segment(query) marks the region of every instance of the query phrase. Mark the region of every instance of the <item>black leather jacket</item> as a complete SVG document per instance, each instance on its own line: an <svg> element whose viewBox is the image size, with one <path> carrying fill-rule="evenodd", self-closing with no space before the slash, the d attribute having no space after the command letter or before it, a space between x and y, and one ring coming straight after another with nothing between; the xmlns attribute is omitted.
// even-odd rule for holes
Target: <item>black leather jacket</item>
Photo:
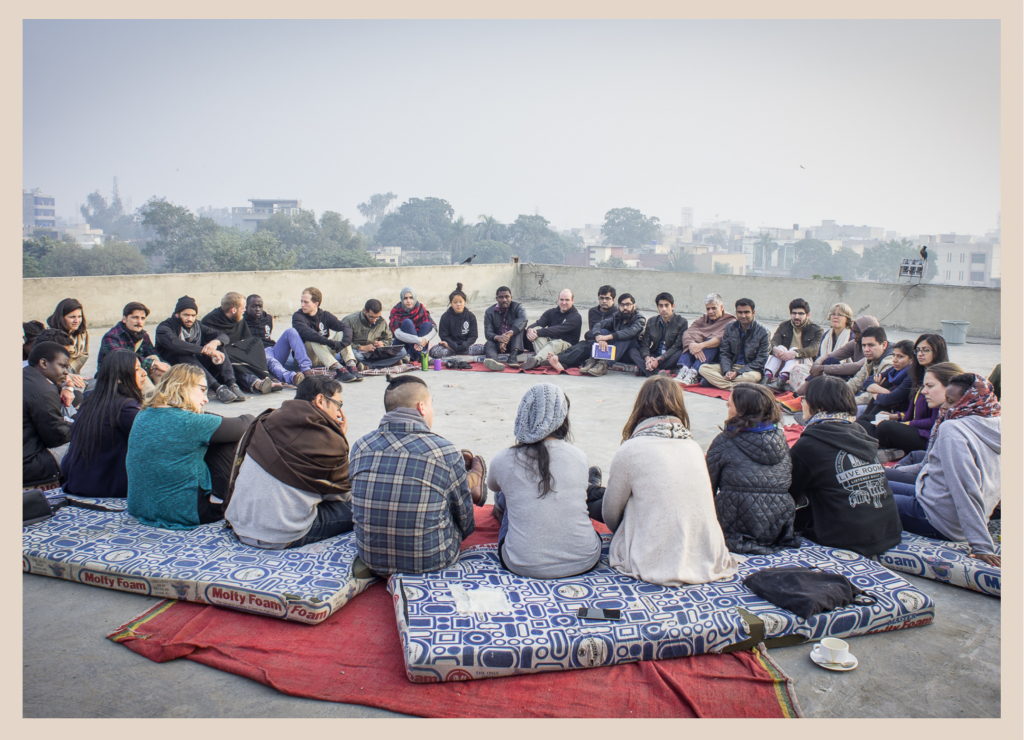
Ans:
<svg viewBox="0 0 1024 740"><path fill-rule="evenodd" d="M723 374L731 371L734 366L745 366L746 371L762 372L769 356L770 348L770 339L766 328L757 321L753 322L746 332L743 358L739 356L741 341L741 326L738 320L726 326L720 347L719 362Z"/></svg>

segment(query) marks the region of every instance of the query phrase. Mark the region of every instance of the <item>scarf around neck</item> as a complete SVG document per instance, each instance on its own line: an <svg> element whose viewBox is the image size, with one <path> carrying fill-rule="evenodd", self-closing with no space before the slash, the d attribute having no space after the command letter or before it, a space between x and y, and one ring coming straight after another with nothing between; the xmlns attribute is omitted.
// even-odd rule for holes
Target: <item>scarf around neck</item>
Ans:
<svg viewBox="0 0 1024 740"><path fill-rule="evenodd" d="M994 393L994 389L989 381L980 376L976 376L976 381L961 398L956 405L951 408L941 410L930 435L933 439L937 434L937 430L942 422L971 416L976 416L988 418L1001 416L1001 405Z"/></svg>
<svg viewBox="0 0 1024 740"><path fill-rule="evenodd" d="M122 320L121 325L122 329L132 342L133 344L137 344L142 341L146 333L144 329L142 331L136 332L131 331Z"/></svg>
<svg viewBox="0 0 1024 740"><path fill-rule="evenodd" d="M392 331L398 330L405 319L411 319L417 330L425 323L430 321L429 312L421 303L417 301L412 308L406 308L404 304L400 301L391 311L389 319L389 325Z"/></svg>
<svg viewBox="0 0 1024 740"><path fill-rule="evenodd" d="M641 422L629 438L648 437L654 437L674 439L692 439L691 433L676 416L652 417Z"/></svg>
<svg viewBox="0 0 1024 740"><path fill-rule="evenodd" d="M831 413L819 412L813 416L806 422L805 426L809 426L816 423L826 422L833 423L854 423L856 420L856 416L843 413Z"/></svg>

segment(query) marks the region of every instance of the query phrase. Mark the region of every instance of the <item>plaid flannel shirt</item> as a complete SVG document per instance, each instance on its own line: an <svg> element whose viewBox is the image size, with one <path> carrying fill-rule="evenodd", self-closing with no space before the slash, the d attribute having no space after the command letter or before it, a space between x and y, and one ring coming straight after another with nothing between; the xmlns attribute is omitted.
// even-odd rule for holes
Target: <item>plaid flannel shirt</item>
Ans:
<svg viewBox="0 0 1024 740"><path fill-rule="evenodd" d="M474 514L463 457L450 442L431 432L424 422L389 419L385 416L377 430L358 439L352 447L350 465L354 527L359 556L373 572L382 576L398 572L421 573L439 570L457 562L462 540L474 531Z"/></svg>
<svg viewBox="0 0 1024 740"><path fill-rule="evenodd" d="M135 352L139 356L141 365L147 373L151 370L153 362L150 357L158 354L147 332L143 331L143 338L137 350L134 342L126 331L123 322L119 322L102 337L97 363L97 367L106 355L115 350L124 349Z"/></svg>

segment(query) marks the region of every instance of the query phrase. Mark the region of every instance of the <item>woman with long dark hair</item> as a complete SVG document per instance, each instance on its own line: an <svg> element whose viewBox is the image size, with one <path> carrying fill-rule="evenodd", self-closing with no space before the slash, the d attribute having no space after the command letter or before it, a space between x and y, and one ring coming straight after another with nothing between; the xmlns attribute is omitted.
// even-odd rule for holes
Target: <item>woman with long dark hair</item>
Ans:
<svg viewBox="0 0 1024 740"><path fill-rule="evenodd" d="M949 363L946 343L941 336L933 334L922 334L914 343L912 364L908 369L911 385L909 405L903 413L890 413L887 420L880 421L876 428L876 435L881 449L901 451L905 453L925 450L940 409L929 404L922 388L925 374L928 369L937 365L953 365L960 372L959 367ZM939 373L947 382L952 376L948 369Z"/></svg>
<svg viewBox="0 0 1024 740"><path fill-rule="evenodd" d="M613 568L636 579L665 586L707 583L732 576L737 572L737 563L728 551L721 527L718 523L708 470L700 446L691 436L688 417L680 385L666 376L657 376L648 379L640 389L632 412L623 430L623 441L612 460L602 506L603 521L615 533L609 548L609 561Z"/></svg>
<svg viewBox="0 0 1024 740"><path fill-rule="evenodd" d="M73 495L104 498L123 498L127 496L128 483L125 462L130 432L143 403L143 384L147 377L137 356L129 350L117 350L106 356L97 374L95 386L78 411L72 429L68 451L61 464L62 472L67 480L63 487L64 491Z"/></svg>
<svg viewBox="0 0 1024 740"><path fill-rule="evenodd" d="M495 509L501 516L502 522L499 534L499 556L503 567L523 577L550 579L577 575L592 569L601 555L601 541L591 524L587 503L588 471L586 454L570 444L569 401L560 388L549 382L531 386L520 403L515 424L516 445L498 453L490 463L487 486L496 493Z"/></svg>
<svg viewBox="0 0 1024 740"><path fill-rule="evenodd" d="M71 351L71 370L77 376L89 357L89 338L83 305L77 300L72 298L66 298L58 303L53 313L47 320L47 325L51 328L57 329L67 332L73 340L74 344Z"/></svg>
<svg viewBox="0 0 1024 740"><path fill-rule="evenodd" d="M750 383L736 384L727 402L727 417L722 432L712 442L705 456L718 519L730 552L767 555L785 548L799 547L799 541L794 532L795 505L789 492L792 469L788 443L780 423L781 413L772 392L765 387Z"/></svg>

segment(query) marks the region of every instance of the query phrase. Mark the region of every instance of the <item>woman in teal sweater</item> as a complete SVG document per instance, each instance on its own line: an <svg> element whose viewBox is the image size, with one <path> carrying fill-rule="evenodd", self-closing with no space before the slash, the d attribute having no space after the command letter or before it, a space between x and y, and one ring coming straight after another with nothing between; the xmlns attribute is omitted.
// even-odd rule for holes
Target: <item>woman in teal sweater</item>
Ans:
<svg viewBox="0 0 1024 740"><path fill-rule="evenodd" d="M227 488L235 447L254 417L247 414L233 419L203 413L203 406L208 402L206 379L201 367L177 364L162 377L153 394L136 417L129 437L126 461L128 481L128 512L144 524L165 529L187 529L223 519L222 500Z"/></svg>

